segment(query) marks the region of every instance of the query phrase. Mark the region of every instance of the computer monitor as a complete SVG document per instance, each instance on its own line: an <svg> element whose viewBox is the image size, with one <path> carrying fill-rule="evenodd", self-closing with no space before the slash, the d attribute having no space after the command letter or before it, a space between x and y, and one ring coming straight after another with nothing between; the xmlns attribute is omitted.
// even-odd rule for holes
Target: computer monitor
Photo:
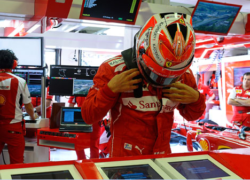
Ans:
<svg viewBox="0 0 250 180"><path fill-rule="evenodd" d="M18 66L25 66L42 67L43 65L43 56L44 52L43 37L0 37L0 49L8 49L13 51L18 59Z"/></svg>
<svg viewBox="0 0 250 180"><path fill-rule="evenodd" d="M84 125L86 124L82 118L81 113L81 108L73 107L62 107L61 110L61 120L60 124L63 125L69 125L84 124Z"/></svg>
<svg viewBox="0 0 250 180"><path fill-rule="evenodd" d="M237 67L239 68L234 68L233 70L234 76L233 74L234 83L234 87L238 86L242 84L242 80L244 79L241 79L244 74L245 73L250 72L250 67Z"/></svg>
<svg viewBox="0 0 250 180"><path fill-rule="evenodd" d="M13 74L22 78L27 82L28 87L31 97L41 97L41 88L42 90L41 83L41 79L43 75L44 77L44 69L40 68L18 68L13 70Z"/></svg>
<svg viewBox="0 0 250 180"><path fill-rule="evenodd" d="M212 1L203 0L199 0L196 5L192 13L192 22L194 30L197 33L215 34L220 35L227 35L231 28L242 6L242 5L229 4Z"/></svg>
<svg viewBox="0 0 250 180"><path fill-rule="evenodd" d="M92 132L93 130L92 125L86 124L84 120L82 119L81 112L81 108L69 107L62 107L61 114L59 131L68 132Z"/></svg>
<svg viewBox="0 0 250 180"><path fill-rule="evenodd" d="M93 78L97 72L98 68L99 67L93 66L94 67L88 66L63 66L51 65L50 70L50 89L49 94L51 95L74 96L83 96L83 97L87 96L88 92L90 88L93 84Z"/></svg>
<svg viewBox="0 0 250 180"><path fill-rule="evenodd" d="M28 87L30 94L31 97L41 97L41 87L42 89L41 84L28 84Z"/></svg>
<svg viewBox="0 0 250 180"><path fill-rule="evenodd" d="M18 68L13 70L13 74L22 78L26 80L25 81L29 84L37 84L41 85L41 79L43 75L44 77L44 69L40 68Z"/></svg>
<svg viewBox="0 0 250 180"><path fill-rule="evenodd" d="M142 0L91 0L83 0L82 7L79 19L93 20L122 23L127 24L135 24L138 13L140 6Z"/></svg>
<svg viewBox="0 0 250 180"><path fill-rule="evenodd" d="M78 79L74 79L73 82L73 94L74 96L78 95L87 96L89 90L92 85L93 87L94 82L93 84L93 80L86 80Z"/></svg>
<svg viewBox="0 0 250 180"><path fill-rule="evenodd" d="M20 168L12 169L0 170L0 173L1 179L82 179L82 177L74 165L73 164L71 165L63 165L45 166L41 165L41 167L32 167Z"/></svg>
<svg viewBox="0 0 250 180"><path fill-rule="evenodd" d="M95 164L101 175L103 179L171 179L165 172L156 165L153 161L149 159L144 159L146 160L135 160L121 161L117 161L101 163L95 163Z"/></svg>
<svg viewBox="0 0 250 180"><path fill-rule="evenodd" d="M194 156L185 156L175 157L163 158L155 159L155 163L164 170L165 173L169 175L171 179L241 179L240 177L226 167L221 164L210 156L208 155L198 155Z"/></svg>

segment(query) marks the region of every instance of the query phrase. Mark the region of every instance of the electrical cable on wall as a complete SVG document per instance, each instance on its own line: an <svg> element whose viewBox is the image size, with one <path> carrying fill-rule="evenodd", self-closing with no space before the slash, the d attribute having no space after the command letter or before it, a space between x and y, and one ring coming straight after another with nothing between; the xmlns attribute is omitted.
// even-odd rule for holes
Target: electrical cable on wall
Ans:
<svg viewBox="0 0 250 180"><path fill-rule="evenodd" d="M221 68L221 61L224 54L224 49L221 49L217 50L217 52L218 56L216 66L217 66L215 76L215 82L217 83L219 81Z"/></svg>
<svg viewBox="0 0 250 180"><path fill-rule="evenodd" d="M4 155L2 150L2 156L4 164L6 165L6 164L5 160Z"/></svg>
<svg viewBox="0 0 250 180"><path fill-rule="evenodd" d="M204 70L200 73L203 74L210 69L217 58L219 51L220 50L216 50L215 53L215 54L210 65Z"/></svg>

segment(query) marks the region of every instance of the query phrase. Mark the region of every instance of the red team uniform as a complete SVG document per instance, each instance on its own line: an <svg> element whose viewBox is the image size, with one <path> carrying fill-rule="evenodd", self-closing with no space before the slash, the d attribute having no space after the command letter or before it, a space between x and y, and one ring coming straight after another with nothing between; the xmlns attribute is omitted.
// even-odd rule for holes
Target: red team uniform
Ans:
<svg viewBox="0 0 250 180"><path fill-rule="evenodd" d="M233 121L238 122L242 125L250 127L250 114L246 114L249 112L250 112L250 106L232 106L233 108L233 116L231 120L231 124ZM231 92L228 98L231 99L240 99L244 100L245 99L249 99L250 97L250 89L244 90L242 87L242 85L235 87Z"/></svg>
<svg viewBox="0 0 250 180"><path fill-rule="evenodd" d="M143 88L143 96L140 98L135 98L133 91L129 91L121 93L113 93L107 85L110 80L116 75L124 72L127 68L123 59L122 56L117 56L104 62L99 68L97 73L94 78L94 86L92 86L86 98L82 107L82 117L88 124L92 124L102 120L109 110L110 112L111 123L110 127L111 133L109 152L111 157L118 157L134 155L164 154L171 153L169 141L170 142L171 129L173 124L173 119L174 109L177 108L182 116L189 121L198 119L202 114L205 109L204 96L200 94L198 101L190 104L180 104L165 98L158 99L160 93L153 88L149 84ZM179 80L195 89L197 88L196 83L191 70L187 70L187 72L182 75Z"/></svg>
<svg viewBox="0 0 250 180"><path fill-rule="evenodd" d="M31 102L30 95L27 85L25 80L21 78L10 73L2 72L0 74L0 151L1 153L5 143L8 145L8 149L10 157L10 164L17 163L23 163L23 157L25 144L23 131L22 126L22 119L23 119L21 107L22 103L27 104Z"/></svg>
<svg viewBox="0 0 250 180"><path fill-rule="evenodd" d="M37 107L37 106L41 105L41 97L31 97L31 102L33 106L33 107ZM51 117L52 107L53 106L48 106L50 107L46 108L46 118L50 118ZM49 95L49 88L48 86L46 96L46 100L51 100L52 102L53 96L51 95ZM41 115L40 113L37 114Z"/></svg>
<svg viewBox="0 0 250 180"><path fill-rule="evenodd" d="M206 97L208 95L210 97L214 94L210 89L209 87L201 83L199 83L198 86L198 91ZM204 119L206 114L206 109L200 118L199 116L199 119Z"/></svg>
<svg viewBox="0 0 250 180"><path fill-rule="evenodd" d="M99 144L100 132L101 128L99 124L99 122L97 122L92 125L93 129L93 131L90 135L90 158L99 158ZM73 104L77 104L78 108L79 106L80 108L85 100L85 97L80 97L70 96L68 103Z"/></svg>

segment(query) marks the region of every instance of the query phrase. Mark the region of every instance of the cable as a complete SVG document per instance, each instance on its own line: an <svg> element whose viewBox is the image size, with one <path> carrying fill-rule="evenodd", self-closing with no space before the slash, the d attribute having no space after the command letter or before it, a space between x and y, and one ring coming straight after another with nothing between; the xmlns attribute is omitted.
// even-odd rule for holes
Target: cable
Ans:
<svg viewBox="0 0 250 180"><path fill-rule="evenodd" d="M6 165L5 158L4 159L3 149L2 152L2 156L4 164Z"/></svg>
<svg viewBox="0 0 250 180"><path fill-rule="evenodd" d="M244 16L242 12L239 13L242 15L243 19L243 25L245 28L245 21Z"/></svg>
<svg viewBox="0 0 250 180"><path fill-rule="evenodd" d="M187 130L184 119L183 117L183 121L186 132L187 132Z"/></svg>
<svg viewBox="0 0 250 180"><path fill-rule="evenodd" d="M182 7L187 10L191 15L192 13L187 7L181 6Z"/></svg>

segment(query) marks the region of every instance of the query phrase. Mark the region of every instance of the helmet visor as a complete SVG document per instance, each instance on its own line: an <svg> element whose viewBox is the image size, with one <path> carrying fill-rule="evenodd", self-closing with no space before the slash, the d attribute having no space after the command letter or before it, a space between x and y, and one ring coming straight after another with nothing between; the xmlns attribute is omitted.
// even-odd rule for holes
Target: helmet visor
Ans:
<svg viewBox="0 0 250 180"><path fill-rule="evenodd" d="M162 88L173 83L180 78L178 77L180 76L172 78L168 77L163 77L155 73L148 68L142 59L136 62L138 62L138 67L141 73L145 80L153 86L155 87Z"/></svg>

